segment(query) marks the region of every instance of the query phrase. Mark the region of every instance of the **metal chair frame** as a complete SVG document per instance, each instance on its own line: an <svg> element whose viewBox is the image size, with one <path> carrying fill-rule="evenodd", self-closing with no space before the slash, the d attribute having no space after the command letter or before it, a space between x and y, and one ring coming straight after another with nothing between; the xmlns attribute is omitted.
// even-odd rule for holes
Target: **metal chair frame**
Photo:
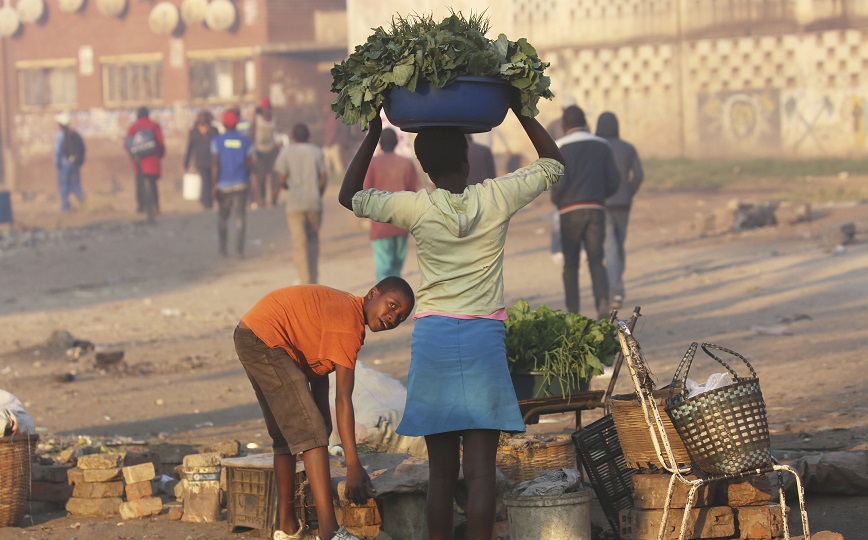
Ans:
<svg viewBox="0 0 868 540"><path fill-rule="evenodd" d="M804 538L810 538L808 519L805 507L804 490L799 476L793 468L778 463L773 459L767 466L735 475L708 475L695 465L679 467L675 459L660 412L652 393L653 385L638 344L626 323L618 321L617 325L619 342L634 385L636 394L641 405L650 436L661 467L671 474L658 536L658 540L664 540L675 483L677 481L690 486L679 531L679 540L684 540L690 513L697 490L702 486L720 480L764 475L770 472L777 472L778 484L784 539L789 539L788 517L782 479L782 472L790 472L794 477L799 499L800 513ZM688 473L696 476L696 480L687 478Z"/></svg>

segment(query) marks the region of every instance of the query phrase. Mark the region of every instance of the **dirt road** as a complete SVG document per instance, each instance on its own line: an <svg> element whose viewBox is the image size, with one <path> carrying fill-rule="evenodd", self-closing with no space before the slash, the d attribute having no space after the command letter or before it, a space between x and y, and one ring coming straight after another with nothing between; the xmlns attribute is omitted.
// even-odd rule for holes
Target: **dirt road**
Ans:
<svg viewBox="0 0 868 540"><path fill-rule="evenodd" d="M115 436L199 444L229 439L268 444L256 401L234 353L231 335L238 318L264 294L294 280L286 224L281 209L262 209L249 214L247 259L238 262L218 255L215 214L200 211L167 185L163 195L163 213L152 227L125 210L133 205L129 194L94 194L87 209L57 218L52 201L43 196L16 201L17 228L0 240L0 386L21 397L45 437L70 435ZM699 234L696 214L724 208L731 198L759 201L772 197L767 184L761 191L745 187L712 192L642 192L636 201L628 240L627 305L643 307L636 335L661 386L667 382L691 341L709 341L730 347L749 357L758 372L769 411L773 448L781 455L795 456L804 452L868 449L865 352L868 342L864 313L868 312L868 239L865 235L866 205L815 205L814 221L734 233ZM545 196L518 214L510 227L505 270L507 304L523 298L536 305L564 308L559 266L552 261L548 249L550 204ZM336 202L336 188L327 193L321 260L321 283L361 294L375 282L372 256L363 225ZM0 538L239 538L220 527L170 523L162 516L146 525L50 516L21 531L0 530ZM402 381L407 377L411 321L394 331L368 335L360 360ZM92 354L75 361L49 338L58 330L106 349L123 349L126 368L118 371L94 369ZM838 504L813 517L816 529L843 530L839 522L860 531L868 524L865 499L848 499L859 519L834 515ZM861 227L855 243L837 249L824 243L825 232L849 221ZM582 306L590 314L591 298L587 268L581 274ZM699 359L690 375L698 380L720 369ZM419 281L412 249L404 275L413 286ZM616 390L630 392L629 380L622 376ZM20 231L36 225L50 232Z"/></svg>

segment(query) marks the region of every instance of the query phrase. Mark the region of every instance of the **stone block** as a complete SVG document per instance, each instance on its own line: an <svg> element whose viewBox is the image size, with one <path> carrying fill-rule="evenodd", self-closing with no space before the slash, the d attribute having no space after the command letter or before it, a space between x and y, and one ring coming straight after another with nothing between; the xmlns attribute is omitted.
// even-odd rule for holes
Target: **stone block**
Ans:
<svg viewBox="0 0 868 540"><path fill-rule="evenodd" d="M39 481L31 482L30 502L37 501L59 503L65 503L72 495L73 490L72 486L66 483L58 483Z"/></svg>
<svg viewBox="0 0 868 540"><path fill-rule="evenodd" d="M634 487L633 498L635 507L645 509L660 509L664 508L669 483L672 476L668 474L636 474L631 477ZM707 484L699 487L694 497L693 507L705 507L714 506L713 487ZM673 496L669 508L685 508L689 487L676 479L673 489Z"/></svg>
<svg viewBox="0 0 868 540"><path fill-rule="evenodd" d="M83 470L83 478L84 482L110 482L122 479L121 468L113 468L111 469L87 469Z"/></svg>
<svg viewBox="0 0 868 540"><path fill-rule="evenodd" d="M81 470L98 469L109 469L118 468L122 465L125 454L123 453L102 453L96 454L85 455L78 458L77 465Z"/></svg>
<svg viewBox="0 0 868 540"><path fill-rule="evenodd" d="M33 464L31 471L31 477L34 482L63 483L68 483L68 471L72 468L68 465L43 465Z"/></svg>
<svg viewBox="0 0 868 540"><path fill-rule="evenodd" d="M811 535L811 540L844 540L844 536L839 533L830 531L821 531ZM800 535L801 536L791 536L790 539L793 540L804 540L804 536Z"/></svg>
<svg viewBox="0 0 868 540"><path fill-rule="evenodd" d="M124 480L128 484L132 484L140 482L152 480L156 475L156 471L153 463L150 462L122 468Z"/></svg>
<svg viewBox="0 0 868 540"><path fill-rule="evenodd" d="M124 485L123 481L118 481L114 482L78 482L74 485L73 498L83 498L87 499L104 498L122 497L124 493Z"/></svg>
<svg viewBox="0 0 868 540"><path fill-rule="evenodd" d="M723 506L716 507L694 508L689 513L685 538L691 540L719 538L731 538L735 533L736 528L733 509ZM656 538L664 513L663 509L647 510L632 508L619 511L619 525L620 535L623 540L643 540ZM671 509L665 527L663 540L678 540L684 510Z"/></svg>
<svg viewBox="0 0 868 540"><path fill-rule="evenodd" d="M67 474L67 481L69 485L72 485L80 482L84 482L84 477L83 470L77 467L68 469Z"/></svg>
<svg viewBox="0 0 868 540"><path fill-rule="evenodd" d="M67 512L73 515L92 517L110 517L118 515L123 501L120 497L102 498L82 498L74 497L69 499L66 505Z"/></svg>
<svg viewBox="0 0 868 540"><path fill-rule="evenodd" d="M235 457L239 456L241 446L239 440L230 440L206 446L201 450L205 453L216 453L220 454L224 457Z"/></svg>
<svg viewBox="0 0 868 540"><path fill-rule="evenodd" d="M160 457L156 452L148 451L143 452L128 452L124 460L123 466L128 467L148 463L154 463L155 469L159 469Z"/></svg>
<svg viewBox="0 0 868 540"><path fill-rule="evenodd" d="M197 449L190 445L181 444L159 443L151 446L151 451L158 455L161 464L179 464L183 462L183 458L187 455L197 453Z"/></svg>
<svg viewBox="0 0 868 540"><path fill-rule="evenodd" d="M161 514L163 507L162 500L157 497L150 497L122 503L119 510L120 515L124 520L137 519Z"/></svg>
<svg viewBox="0 0 868 540"><path fill-rule="evenodd" d="M208 453L194 454L189 454L183 458L183 464L184 468L209 467L220 466L222 457L218 452L209 452Z"/></svg>
<svg viewBox="0 0 868 540"><path fill-rule="evenodd" d="M151 481L142 481L125 485L125 494L128 501L132 501L147 498L153 497L154 493L153 487Z"/></svg>
<svg viewBox="0 0 868 540"><path fill-rule="evenodd" d="M767 505L771 502L772 496L777 491L773 486L769 476L756 476L743 479L725 481L720 483L721 490L719 495L720 503L726 505L733 507L752 506L762 506Z"/></svg>
<svg viewBox="0 0 868 540"><path fill-rule="evenodd" d="M382 530L394 538L402 538L408 540L427 540L426 494L422 493L411 493L409 494L400 494L383 498Z"/></svg>
<svg viewBox="0 0 868 540"><path fill-rule="evenodd" d="M30 515L40 515L53 513L64 508L66 501L60 502L53 502L32 500L28 502L27 511Z"/></svg>
<svg viewBox="0 0 868 540"><path fill-rule="evenodd" d="M768 505L764 506L749 506L734 508L737 527L736 539L769 540L781 537L784 533L781 509L779 505Z"/></svg>
<svg viewBox="0 0 868 540"><path fill-rule="evenodd" d="M181 521L184 513L183 505L177 506L179 505L169 506L168 513L168 517L170 521Z"/></svg>

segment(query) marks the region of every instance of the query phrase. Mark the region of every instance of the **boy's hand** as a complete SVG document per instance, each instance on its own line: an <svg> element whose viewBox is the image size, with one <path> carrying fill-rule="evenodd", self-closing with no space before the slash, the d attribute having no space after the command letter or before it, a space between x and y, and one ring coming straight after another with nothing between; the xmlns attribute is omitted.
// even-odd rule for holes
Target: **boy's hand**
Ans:
<svg viewBox="0 0 868 540"><path fill-rule="evenodd" d="M373 497L376 491L367 472L361 467L352 467L347 469L346 490L346 495L349 500L354 503L359 504L366 502L369 498Z"/></svg>

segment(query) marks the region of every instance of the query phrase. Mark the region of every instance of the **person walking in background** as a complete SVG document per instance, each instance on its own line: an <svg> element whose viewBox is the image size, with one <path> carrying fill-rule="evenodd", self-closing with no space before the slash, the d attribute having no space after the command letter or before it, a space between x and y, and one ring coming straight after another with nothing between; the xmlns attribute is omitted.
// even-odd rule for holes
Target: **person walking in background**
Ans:
<svg viewBox="0 0 868 540"><path fill-rule="evenodd" d="M327 177L323 153L321 149L309 142L310 133L306 124L300 123L294 126L291 135L291 144L281 149L275 164L274 171L279 175L280 185L289 191L284 205L293 248L293 258L297 273L297 282L303 284L313 284L318 282L319 233L322 220L322 197L325 190Z"/></svg>
<svg viewBox="0 0 868 540"><path fill-rule="evenodd" d="M472 185L480 183L487 179L492 179L497 176L496 171L494 157L490 147L475 142L471 136L467 133L466 137L468 145L468 158L469 170L467 180L467 185Z"/></svg>
<svg viewBox="0 0 868 540"><path fill-rule="evenodd" d="M339 195L339 203L359 217L391 223L414 235L421 279L411 349L411 358L405 411L397 432L407 436L424 436L429 454L429 478L427 498L427 523L429 540L453 539L453 500L462 463L468 496L466 539L491 540L495 514L496 455L500 432L523 432L525 428L508 370L505 342L503 278L504 248L510 218L560 179L564 161L554 141L535 119L521 115L521 103L515 98L510 106L540 158L522 169L485 183L467 186L467 141L460 129L452 127L428 127L421 129L414 142L417 158L436 188L432 191L388 193L362 187L383 127L379 115L370 122L368 134L348 167Z"/></svg>
<svg viewBox="0 0 868 540"><path fill-rule="evenodd" d="M262 98L251 126L252 137L255 149L254 166L256 201L260 207L265 207L268 200L272 206L276 206L280 188L279 187L274 174L274 165L279 149L277 142L277 131L271 103L268 98Z"/></svg>
<svg viewBox="0 0 868 540"><path fill-rule="evenodd" d="M606 234L604 246L605 262L609 284L611 309L621 309L626 294L623 278L626 265L625 243L631 206L633 198L638 191L644 179L644 173L638 153L633 145L620 138L618 120L615 114L607 111L598 116L596 135L607 140L612 151L621 180L617 192L605 200L606 218Z"/></svg>
<svg viewBox="0 0 868 540"><path fill-rule="evenodd" d="M67 213L71 209L69 200L70 194L75 195L80 205L84 199L81 183L80 170L85 161L86 151L83 139L79 133L70 127L71 119L68 113L63 112L56 115L55 120L59 127L58 131L55 135L53 149L53 156L56 169L62 211Z"/></svg>
<svg viewBox="0 0 868 540"><path fill-rule="evenodd" d="M580 254L583 248L587 254L597 317L606 319L610 313L608 276L604 265L605 215L604 201L618 190L620 178L611 148L606 140L589 133L584 112L577 106L570 106L565 109L563 117L564 136L557 141L565 160L565 177L551 189L551 198L560 215L560 226L562 250L564 258L563 279L567 311L579 314L579 270Z"/></svg>
<svg viewBox="0 0 868 540"><path fill-rule="evenodd" d="M161 175L161 161L165 153L165 148L163 135L160 124L150 119L148 108L143 106L137 110L135 122L127 129L126 148L128 154L131 158L136 176L136 190L137 212L147 214L149 222L153 222L155 215L159 213L159 195L157 182Z"/></svg>
<svg viewBox="0 0 868 540"><path fill-rule="evenodd" d="M561 243L560 228L560 215L556 208L551 214L550 225L550 249L552 261L556 264L562 264L564 260ZM546 128L550 136L555 140L557 140L564 136L563 121L563 113L568 107L577 105L576 99L570 95L566 95L561 100L561 115L550 123Z"/></svg>
<svg viewBox="0 0 868 540"><path fill-rule="evenodd" d="M398 143L397 133L394 129L384 128L379 141L382 153L372 158L364 182L364 189L375 189L388 192L409 191L414 192L419 190L420 184L415 165L411 159L396 154L395 149ZM381 280L389 276L400 276L406 258L408 246L408 232L388 223L373 221L370 228L369 235L374 255L377 279Z"/></svg>
<svg viewBox="0 0 868 540"><path fill-rule="evenodd" d="M195 165L197 171L201 177L202 184L200 200L203 208L210 210L213 206L213 183L211 142L218 134L218 130L212 124L212 116L210 112L202 110L197 113L195 124L189 132L187 147L184 159L184 168L186 172L190 172L191 162Z"/></svg>
<svg viewBox="0 0 868 540"><path fill-rule="evenodd" d="M236 256L240 259L244 257L246 226L246 210L251 171L253 164L253 148L249 139L237 131L238 116L234 111L228 110L223 114L222 121L226 131L214 137L211 143L213 186L213 195L218 204L218 226L219 248L221 255L228 256L228 222L231 215L236 217Z"/></svg>

